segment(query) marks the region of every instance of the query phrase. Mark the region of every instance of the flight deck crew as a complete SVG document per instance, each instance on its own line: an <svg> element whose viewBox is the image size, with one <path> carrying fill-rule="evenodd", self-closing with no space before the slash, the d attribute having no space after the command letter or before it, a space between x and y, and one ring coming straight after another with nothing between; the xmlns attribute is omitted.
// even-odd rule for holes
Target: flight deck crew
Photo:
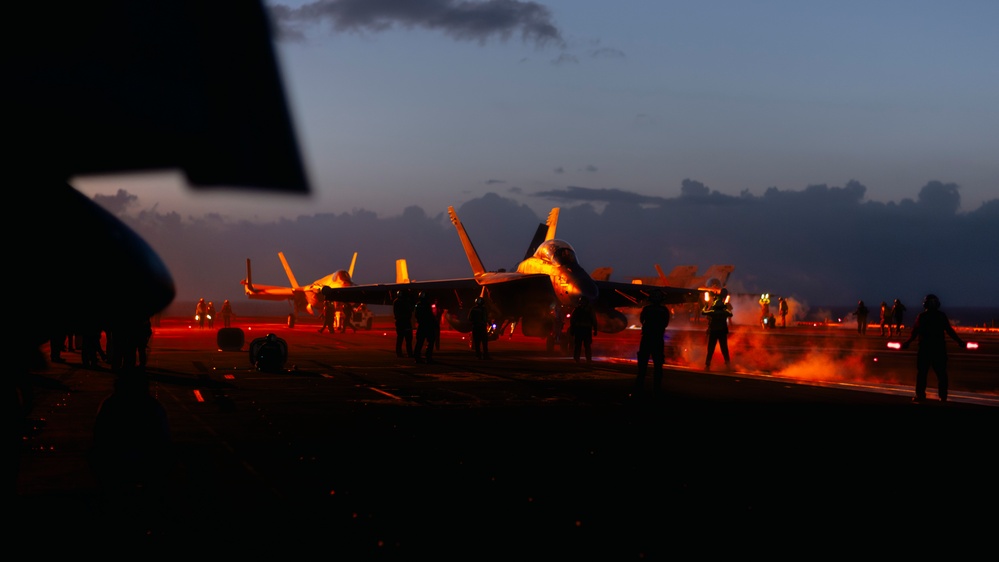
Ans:
<svg viewBox="0 0 999 562"><path fill-rule="evenodd" d="M413 327L412 323L413 315L413 305L408 295L408 292L404 290L398 290L393 303L393 314L395 323L396 335L396 341L395 350L398 357L403 357L402 346L405 341L406 352L405 357L413 357Z"/></svg>
<svg viewBox="0 0 999 562"><path fill-rule="evenodd" d="M939 310L940 302L936 294L929 294L924 298L923 309L917 316L908 339L900 345L904 350L914 341L918 340L917 363L917 371L914 402L920 403L925 401L928 372L931 366L936 376L938 397L942 403L948 400L948 375L947 368L948 358L945 336L949 336L963 347L965 343L960 337L950 323L946 314Z"/></svg>
<svg viewBox="0 0 999 562"><path fill-rule="evenodd" d="M592 363L592 339L597 333L597 322L595 313L590 305L589 300L586 296L579 296L577 306L573 311L569 319L569 329L573 339L573 355L575 362L579 363L581 354L585 349L585 357L588 364Z"/></svg>
<svg viewBox="0 0 999 562"><path fill-rule="evenodd" d="M657 395L661 393L663 374L663 367L665 360L664 337L670 318L670 310L662 305L663 295L661 291L655 290L649 297L649 303L641 310L640 319L642 330L638 353L637 377L635 382L633 396L643 393L648 364L651 358L653 365L653 390Z"/></svg>
<svg viewBox="0 0 999 562"><path fill-rule="evenodd" d="M323 324L317 331L322 334L325 329L328 329L330 334L335 334L335 303L332 301L324 300L322 311Z"/></svg>
<svg viewBox="0 0 999 562"><path fill-rule="evenodd" d="M482 359L489 359L488 340L488 312L485 306L485 301L481 296L475 299L473 308L468 312L468 319L472 327L471 335L472 339L472 344L476 357Z"/></svg>
<svg viewBox="0 0 999 562"><path fill-rule="evenodd" d="M198 324L199 328L203 329L205 326L206 318L208 313L207 308L207 304L204 298L201 298L196 305L196 309L195 318Z"/></svg>
<svg viewBox="0 0 999 562"><path fill-rule="evenodd" d="M433 304L425 292L421 292L414 308L417 323L414 352L417 363L433 363L433 353L435 346L435 340L439 331L438 318L433 308ZM424 353L424 343L427 347Z"/></svg>
<svg viewBox="0 0 999 562"><path fill-rule="evenodd" d="M866 306L863 300L859 300L855 312L858 333L865 336L867 327L869 310Z"/></svg>
<svg viewBox="0 0 999 562"><path fill-rule="evenodd" d="M730 305L726 302L729 295L728 289L723 288L711 305L703 310L702 314L708 318L708 344L705 362L705 369L708 370L716 347L720 348L725 363L726 369L730 368L730 358L727 340L729 320L733 315Z"/></svg>
<svg viewBox="0 0 999 562"><path fill-rule="evenodd" d="M223 321L224 328L231 328L231 318L233 315L231 304L229 300L225 299L220 310Z"/></svg>
<svg viewBox="0 0 999 562"><path fill-rule="evenodd" d="M889 329L889 335L900 336L903 325L904 315L906 308L897 297L893 302L891 310L891 323Z"/></svg>
<svg viewBox="0 0 999 562"><path fill-rule="evenodd" d="M888 327L889 331L888 335L890 336L890 309L885 301L881 301L880 306L880 328L881 336L885 336L886 327Z"/></svg>

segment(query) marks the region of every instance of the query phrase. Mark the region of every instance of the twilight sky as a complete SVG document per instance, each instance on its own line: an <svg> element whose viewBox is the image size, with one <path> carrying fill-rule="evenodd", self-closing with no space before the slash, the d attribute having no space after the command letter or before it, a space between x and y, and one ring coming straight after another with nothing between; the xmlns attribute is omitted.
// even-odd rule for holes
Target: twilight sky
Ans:
<svg viewBox="0 0 999 562"><path fill-rule="evenodd" d="M540 2L423 0L329 0L294 2L267 1L280 34L276 43L295 125L314 194L309 197L251 195L242 191L194 192L175 172L73 179L76 188L120 210L187 222L285 224L316 223L321 215L348 215L388 223L406 221L407 207L420 207L431 220L451 206L489 201L524 211L528 232L514 232L512 258L492 267L510 267L520 258L536 224L552 206L581 207L573 220L563 213L560 232L573 233L582 217L604 223L607 246L633 243L634 226L661 215L697 232L680 238L668 230L645 234L662 241L689 237L688 247L641 255L642 263L625 263L625 251L586 252L568 235L587 268L615 264L616 279L654 274L653 265L736 263L734 279L795 290L787 274L752 270L760 256L860 252L859 246L874 242L882 252L895 251L886 238L920 248L912 256L949 254L948 264L958 281L998 275L995 255L983 265L978 253L954 248L966 244L983 251L981 239L943 239L927 221L942 213L950 233L995 235L999 186L999 46L999 3L988 1L746 1L545 0ZM237 290L246 256L261 263L260 282L280 284L285 280L275 253L283 249L295 265L296 237L235 251ZM361 243L348 240L318 262L302 263L298 281L310 281L345 265ZM468 275L452 226L441 228L459 259L453 275ZM650 213L621 229L607 213ZM895 280L884 279L868 300L891 298ZM757 249L759 256L746 256L746 248L719 239L738 240ZM912 287L912 311L927 289ZM848 287L841 298L855 299L861 287ZM820 236L801 236L807 228L826 228ZM836 249L808 248L802 244L834 244ZM892 227L879 226L883 214L893 217ZM390 273L358 282L388 281ZM375 259L370 248L358 260Z"/></svg>
<svg viewBox="0 0 999 562"><path fill-rule="evenodd" d="M839 187L854 179L867 186L866 200L886 202L916 197L923 184L935 180L960 186L962 210L973 210L999 192L999 54L999 2L970 0L957 2L906 0L814 2L781 1L547 0L542 2L421 0L403 2L376 0L270 2L281 37L277 44L296 127L315 195L307 199L191 194L177 176L157 176L155 194L161 209L199 215L202 209L239 217L274 218L366 208L382 216L396 215L412 203L441 210L495 190L544 213L551 202L534 194L577 187L621 190L647 196L677 196L686 178L725 194L763 194L766 189L799 190L816 183ZM108 182L76 182L87 193L114 193L119 186L143 196L142 183L131 177L108 188Z"/></svg>

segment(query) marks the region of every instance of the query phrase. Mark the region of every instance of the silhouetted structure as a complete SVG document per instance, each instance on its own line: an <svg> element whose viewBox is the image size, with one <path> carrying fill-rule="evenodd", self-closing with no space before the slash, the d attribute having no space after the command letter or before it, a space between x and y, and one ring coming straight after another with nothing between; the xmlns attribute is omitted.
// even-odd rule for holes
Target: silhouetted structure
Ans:
<svg viewBox="0 0 999 562"><path fill-rule="evenodd" d="M282 372L288 357L288 349L287 342L275 334L271 333L263 337L254 339L251 343L249 349L250 362L258 371L274 373Z"/></svg>
<svg viewBox="0 0 999 562"><path fill-rule="evenodd" d="M309 193L275 55L269 17L262 2L199 2L192 0L147 4L140 10L125 0L108 0L99 9L80 3L63 5L54 16L51 6L29 2L8 6L8 21L17 22L20 33L9 36L41 38L30 48L21 50L8 41L3 68L5 87L1 89L9 184L19 186L19 206L46 211L31 224L27 240L14 245L12 261L41 278L58 278L68 271L87 273L73 276L74 299L24 299L14 305L13 318L26 319L15 337L16 369L33 369L40 347L57 332L66 333L80 318L108 327L127 317L151 317L171 303L177 294L171 274L157 253L126 224L68 184L73 176L166 169L181 170L192 189L238 188L291 193ZM71 251L52 259L49 241L72 239L76 248L100 249L97 268L90 251ZM80 131L101 131L81 142ZM23 372L4 378L9 381L22 380ZM12 431L21 432L20 412Z"/></svg>
<svg viewBox="0 0 999 562"><path fill-rule="evenodd" d="M162 404L150 394L147 376L142 371L131 370L117 374L113 392L100 403L94 428L94 439L90 459L107 512L115 519L115 523L148 527L160 516L170 476L175 467L175 459L168 420Z"/></svg>

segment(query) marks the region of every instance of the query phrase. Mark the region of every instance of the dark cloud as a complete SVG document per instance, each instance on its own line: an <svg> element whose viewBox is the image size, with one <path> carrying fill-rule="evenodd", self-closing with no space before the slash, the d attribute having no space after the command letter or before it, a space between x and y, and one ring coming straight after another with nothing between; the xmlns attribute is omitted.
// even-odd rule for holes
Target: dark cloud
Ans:
<svg viewBox="0 0 999 562"><path fill-rule="evenodd" d="M584 268L612 267L614 281L654 275L656 263L667 271L678 265L696 265L702 272L713 264L735 264L730 286L735 292L783 294L814 308L900 298L914 312L927 292L938 293L946 306L999 306L999 293L994 288L999 275L999 261L987 251L999 236L999 199L970 211L959 211L959 187L954 184L931 181L914 198L885 203L864 200L868 189L854 180L842 187L813 185L797 192L770 188L762 195L723 195L694 180L686 180L679 196L645 196L621 190L576 187L532 193L562 208L557 235L574 246ZM175 278L179 302L203 297L246 304L239 281L245 276L245 258L252 258L256 282L281 285L287 282L276 253L284 251L300 283L310 282L348 265L354 251L359 252L354 279L362 284L394 281L396 259L407 258L411 278L426 280L468 276L471 272L445 209L407 208L400 216L380 218L367 209L339 214L326 213L268 222L232 221L212 212L200 218L136 209L156 206L121 191L111 197L94 197L130 225L159 252ZM545 220L528 206L489 192L456 208L488 269L515 268L539 224ZM281 315L283 303L268 303Z"/></svg>
<svg viewBox="0 0 999 562"><path fill-rule="evenodd" d="M549 9L542 4L512 0L488 0L476 2L451 0L319 0L294 9L284 4L273 4L270 9L278 36L285 39L301 38L302 34L300 26L307 24L327 23L336 32L382 32L396 27L411 28L422 28L441 32L457 40L485 42L493 37L504 41L517 35L525 42L541 47L552 45L559 47L564 46L564 41Z"/></svg>

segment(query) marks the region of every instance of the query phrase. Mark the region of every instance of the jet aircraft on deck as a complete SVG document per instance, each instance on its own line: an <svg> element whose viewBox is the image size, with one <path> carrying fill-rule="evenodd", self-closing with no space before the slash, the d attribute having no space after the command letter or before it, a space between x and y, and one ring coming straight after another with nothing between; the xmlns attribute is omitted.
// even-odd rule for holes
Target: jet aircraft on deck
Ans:
<svg viewBox="0 0 999 562"><path fill-rule="evenodd" d="M409 291L413 299L422 291L446 310L444 317L453 329L466 333L472 331L467 314L477 296L485 298L494 326L491 337L496 338L512 323L516 322L524 336L546 338L548 350L553 350L556 344L566 345L567 339L564 333L566 315L578 304L580 297L587 297L597 314L597 327L600 332L615 333L627 328L627 317L616 308L642 306L653 288L636 284L594 280L578 262L575 250L569 243L554 237L559 208L552 209L547 221L539 226L528 248L527 254L514 271L491 271L486 269L453 207L448 207L449 216L456 229L472 270L472 277L401 283L356 285L345 287L324 287L321 292L327 299L389 306L399 291ZM698 302L698 291L684 288L657 286L653 290L661 291L667 304Z"/></svg>
<svg viewBox="0 0 999 562"><path fill-rule="evenodd" d="M305 313L313 316L321 312L321 304L325 301L320 289L327 287L336 288L353 286L352 277L358 252L354 252L348 271L340 269L305 286L299 285L283 253L279 251L278 255L290 282L290 286L260 285L252 283L251 260L247 257L246 264L246 278L240 282L244 287L244 291L249 299L260 300L281 301L286 300L292 303L293 308L292 317L297 313ZM294 319L289 318L290 325Z"/></svg>

